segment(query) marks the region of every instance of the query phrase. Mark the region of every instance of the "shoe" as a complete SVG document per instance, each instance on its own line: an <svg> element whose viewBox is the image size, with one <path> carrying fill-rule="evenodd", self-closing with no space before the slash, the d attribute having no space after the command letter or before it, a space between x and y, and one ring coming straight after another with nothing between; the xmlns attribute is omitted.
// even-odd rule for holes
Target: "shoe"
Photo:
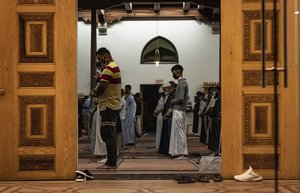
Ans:
<svg viewBox="0 0 300 193"><path fill-rule="evenodd" d="M180 177L176 179L177 183L179 184L194 183L196 182L196 178L193 177L188 175L180 175L182 176L178 176Z"/></svg>
<svg viewBox="0 0 300 193"><path fill-rule="evenodd" d="M95 168L98 169L108 169L106 170L113 169L117 169L117 166L112 166L104 164L105 165L102 165Z"/></svg>
<svg viewBox="0 0 300 193"><path fill-rule="evenodd" d="M261 181L263 179L262 176L259 175L254 172L251 166L249 166L249 169L247 171L240 175L235 175L234 178L235 180L243 182L252 181Z"/></svg>
<svg viewBox="0 0 300 193"><path fill-rule="evenodd" d="M77 182L81 182L86 181L86 176L81 174L78 174L77 172L75 181Z"/></svg>
<svg viewBox="0 0 300 193"><path fill-rule="evenodd" d="M105 163L107 160L107 158L105 158L96 162L100 163Z"/></svg>
<svg viewBox="0 0 300 193"><path fill-rule="evenodd" d="M180 156L175 158L175 160L186 160L188 158L186 156L182 155Z"/></svg>
<svg viewBox="0 0 300 193"><path fill-rule="evenodd" d="M76 174L85 176L86 174L82 171L79 170L75 171Z"/></svg>
<svg viewBox="0 0 300 193"><path fill-rule="evenodd" d="M205 183L209 183L209 178L206 176L200 176L198 177L197 177L196 181Z"/></svg>
<svg viewBox="0 0 300 193"><path fill-rule="evenodd" d="M84 172L87 180L92 180L93 178L93 177L92 173L88 170L84 170L83 172Z"/></svg>
<svg viewBox="0 0 300 193"><path fill-rule="evenodd" d="M221 175L217 174L216 176L215 174L213 179L215 182L219 182L223 181L223 179Z"/></svg>

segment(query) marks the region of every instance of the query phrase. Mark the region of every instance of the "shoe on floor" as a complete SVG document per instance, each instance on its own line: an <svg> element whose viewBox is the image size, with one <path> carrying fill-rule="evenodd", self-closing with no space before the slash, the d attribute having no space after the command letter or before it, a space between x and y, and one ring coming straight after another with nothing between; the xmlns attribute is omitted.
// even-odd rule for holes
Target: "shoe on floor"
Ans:
<svg viewBox="0 0 300 193"><path fill-rule="evenodd" d="M107 160L107 158L105 158L96 162L100 163L105 163Z"/></svg>
<svg viewBox="0 0 300 193"><path fill-rule="evenodd" d="M93 177L92 173L88 170L84 170L83 172L84 172L87 180L92 180L93 178Z"/></svg>
<svg viewBox="0 0 300 193"><path fill-rule="evenodd" d="M179 184L194 183L196 182L196 178L192 176L188 175L181 175L177 178L176 179L177 183Z"/></svg>
<svg viewBox="0 0 300 193"><path fill-rule="evenodd" d="M81 175L85 176L86 174L82 171L78 170L74 172L77 174L75 175L79 174L77 175Z"/></svg>
<svg viewBox="0 0 300 193"><path fill-rule="evenodd" d="M261 181L263 179L262 176L259 175L254 172L251 166L249 166L249 169L247 171L240 175L235 175L234 178L235 180L243 182Z"/></svg>
<svg viewBox="0 0 300 193"><path fill-rule="evenodd" d="M75 181L77 182L81 182L86 181L86 176L78 173L77 172Z"/></svg>
<svg viewBox="0 0 300 193"><path fill-rule="evenodd" d="M198 181L198 182L209 183L209 178L206 176L199 176L199 178L198 176L196 180Z"/></svg>
<svg viewBox="0 0 300 193"><path fill-rule="evenodd" d="M224 180L223 179L221 175L217 174L213 176L215 177L212 179L216 182L220 182Z"/></svg>
<svg viewBox="0 0 300 193"><path fill-rule="evenodd" d="M179 184L194 183L196 182L196 179L193 177L188 177L186 178L185 178L177 180L178 185Z"/></svg>

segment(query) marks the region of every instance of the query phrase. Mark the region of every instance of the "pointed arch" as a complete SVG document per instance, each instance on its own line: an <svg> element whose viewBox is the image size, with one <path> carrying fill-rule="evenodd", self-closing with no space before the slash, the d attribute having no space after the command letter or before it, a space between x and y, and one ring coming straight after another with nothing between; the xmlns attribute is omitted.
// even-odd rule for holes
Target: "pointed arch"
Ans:
<svg viewBox="0 0 300 193"><path fill-rule="evenodd" d="M159 48L160 56L160 64L178 64L179 60L178 59L178 55L177 50L173 43L169 40L161 36L157 36L153 38L144 46L144 47L141 54L141 61L140 59L141 64L154 64L155 56L155 50Z"/></svg>

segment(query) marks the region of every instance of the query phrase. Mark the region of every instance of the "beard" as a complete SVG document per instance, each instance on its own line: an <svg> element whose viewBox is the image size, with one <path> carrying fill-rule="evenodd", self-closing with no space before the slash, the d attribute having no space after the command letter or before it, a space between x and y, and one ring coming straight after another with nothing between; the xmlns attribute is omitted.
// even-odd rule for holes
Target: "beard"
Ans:
<svg viewBox="0 0 300 193"><path fill-rule="evenodd" d="M178 76L177 75L173 75L174 80L175 79L178 79Z"/></svg>

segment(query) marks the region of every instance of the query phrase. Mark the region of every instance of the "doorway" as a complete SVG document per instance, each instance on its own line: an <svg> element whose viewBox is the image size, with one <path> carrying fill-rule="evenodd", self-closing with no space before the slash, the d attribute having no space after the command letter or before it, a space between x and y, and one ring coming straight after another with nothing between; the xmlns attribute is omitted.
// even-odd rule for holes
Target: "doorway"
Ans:
<svg viewBox="0 0 300 193"><path fill-rule="evenodd" d="M160 96L159 95L159 88L163 85L157 84L146 84L144 85L140 85L141 94L142 98L142 126L143 130L142 134L155 134L156 130L156 117L153 116L153 113L156 107Z"/></svg>
<svg viewBox="0 0 300 193"><path fill-rule="evenodd" d="M224 3L222 8L224 15L223 31L222 56L222 68L221 72L222 76L222 97L226 103L222 103L223 114L222 115L222 127L227 128L222 131L223 139L232 139L224 142L222 147L225 169L223 169L225 175L229 177L246 170L249 164L254 164L259 168L259 172L269 178L273 178L273 174L274 165L263 164L256 160L269 160L268 163L272 163L274 158L272 140L274 140L272 133L272 126L273 120L272 115L272 83L269 84L265 90L260 88L260 80L259 43L259 37L258 33L259 19L260 8L257 1L240 1L236 0L233 4L240 9L233 10L231 6ZM282 120L280 124L282 134L282 147L296 147L297 139L290 140L286 139L294 133L299 133L294 124L284 124L286 120L289 123L297 122L295 117L286 117L288 109L293 109L293 115L297 115L297 111L292 105L296 100L297 93L293 92L297 84L293 84L296 75L293 75L290 82L292 82L291 89L285 89L280 78L280 93L282 105L284 107L281 111ZM281 158L290 163L298 158L288 156L291 152L281 150ZM282 169L282 176L288 177L288 165L281 165ZM287 57L291 60L290 64L296 63L290 58L294 58L295 52L289 52L291 57ZM291 104L285 104L289 95L293 96ZM127 62L132 64L131 57L127 57L123 62ZM288 9L293 13L294 6L290 3ZM236 37L238 41L233 38L228 42L226 37ZM294 21L295 16L289 15L289 19ZM297 71L296 67L292 66L291 72ZM267 19L271 22L270 14L267 14ZM271 67L272 60L268 60L268 65ZM232 157L234 157L237 163L232 163ZM272 80L271 73L267 73L269 78ZM268 1L269 7L271 7L271 1ZM241 23L241 20L243 25L236 25L236 23ZM272 34L272 31L268 31L267 34ZM261 120L262 117L266 117L266 120ZM234 105L229 101L235 101ZM264 116L256 116L262 113ZM102 44L108 43L103 40ZM232 138L233 132L236 137ZM295 31L291 30L294 36ZM294 51L292 45L289 46ZM257 6L251 6L256 3ZM288 43L292 44L293 40ZM143 80L139 76L139 80ZM236 121L232 122L233 118ZM257 136L256 131L259 131ZM265 137L269 138L266 141Z"/></svg>
<svg viewBox="0 0 300 193"><path fill-rule="evenodd" d="M31 180L52 179L74 179L76 167L76 124L77 120L76 109L76 61L76 2L72 0L56 1L20 1L2 0L0 8L1 18L11 18L1 20L0 37L5 39L1 48L0 93L0 122L2 128L9 128L0 130L0 149L8 155L0 158L3 167L0 168L1 180L18 180L27 179ZM222 0L222 57L222 96L223 100L222 127L227 128L222 131L223 141L222 156L222 175L229 179L235 174L243 172L249 164L255 164L260 174L267 178L274 178L272 122L272 94L272 85L268 84L263 91L260 85L259 38L253 35L259 33L260 0L233 0L230 4ZM299 179L299 166L293 163L299 163L299 98L299 34L299 4L297 0L292 0L287 4L288 34L288 77L289 87L285 88L283 72L279 72L280 102L280 120L279 124L280 132L280 169L279 178L284 179ZM50 131L52 135L37 135L25 126L30 125L29 120L35 128ZM283 13L283 1L277 1L279 13ZM32 118L25 113L25 107L34 115L38 115ZM111 1L100 1L99 5L111 5ZM280 27L278 36L283 40L283 31ZM20 56L20 50L28 52L26 57ZM268 10L272 7L272 1L266 1ZM282 53L282 46L281 41L279 59L283 60ZM29 31L34 38L23 41L23 37L30 38ZM123 53L132 43L121 49ZM272 61L267 61L268 67L272 67ZM279 26L283 24L282 16L280 17ZM23 126L28 129L21 135ZM269 27L266 34L273 34ZM56 143L51 146L47 145L49 141ZM268 73L268 80L272 80L272 76ZM65 12L64 7L71 8ZM20 62L20 57L26 60ZM27 25L22 25L23 20ZM284 65L284 60L279 63ZM49 124L44 123L49 120Z"/></svg>
<svg viewBox="0 0 300 193"><path fill-rule="evenodd" d="M122 79L122 83L132 85L132 93L141 92L143 99L148 99L143 104L143 122L142 120L144 138L137 138L137 143L142 144L131 148L126 147L123 155L123 167L125 162L143 160L144 164L153 161L149 159L137 159L135 158L147 157L158 158L160 162L167 160L170 161L169 157L157 154L158 150L154 148L156 127L156 118L152 115L158 101L158 90L161 84L153 84L158 79L166 82L172 78L170 70L173 64L166 64L162 63L157 66L149 64L140 64L140 56L141 50L149 40L156 36L156 25L160 35L164 37L170 36L169 29L175 29L172 38L167 39L173 42L176 48L183 48L189 43L194 45L194 49L187 52L181 49L179 53L179 61L184 67L184 75L188 78L190 89L190 94L189 112L187 112L187 116L185 128L189 137L191 154L192 158L187 163L193 166L192 172L198 174L198 170L199 158L204 154L210 154L205 145L200 144L199 137L191 133L192 132L193 118L191 110L194 104L194 97L199 90L203 87L204 82L219 82L219 35L212 33L211 29L208 25L200 24L196 19L174 20L161 19L159 22L152 19L144 20L125 20L107 28L107 35L97 36L97 44L108 47L112 54L123 70ZM83 49L77 52L80 56L89 49L89 45L85 46L90 40L86 37L90 37L90 33L82 34L79 30L79 37L84 40L79 41L79 47ZM135 46L131 46L130 52L127 53L123 51L128 49L126 45L131 45L133 40L129 38L124 38L114 41L117 39L113 34L121 33L126 37L132 36L136 37ZM183 40L181 35L187 31L183 28L177 29L177 25L184 26L190 29L191 36ZM92 158L92 164L97 165L102 163L94 163L95 160L100 162L101 156L99 160ZM79 28L83 27L87 25L80 21ZM160 173L162 173L164 165L158 164L160 167ZM201 39L199 33L208 38ZM174 174L179 167L172 168ZM85 77L78 75L79 79ZM199 65L203 70L199 71ZM197 151L200 146L201 152ZM209 87L210 84L204 86ZM90 29L90 25L89 27L85 29Z"/></svg>

